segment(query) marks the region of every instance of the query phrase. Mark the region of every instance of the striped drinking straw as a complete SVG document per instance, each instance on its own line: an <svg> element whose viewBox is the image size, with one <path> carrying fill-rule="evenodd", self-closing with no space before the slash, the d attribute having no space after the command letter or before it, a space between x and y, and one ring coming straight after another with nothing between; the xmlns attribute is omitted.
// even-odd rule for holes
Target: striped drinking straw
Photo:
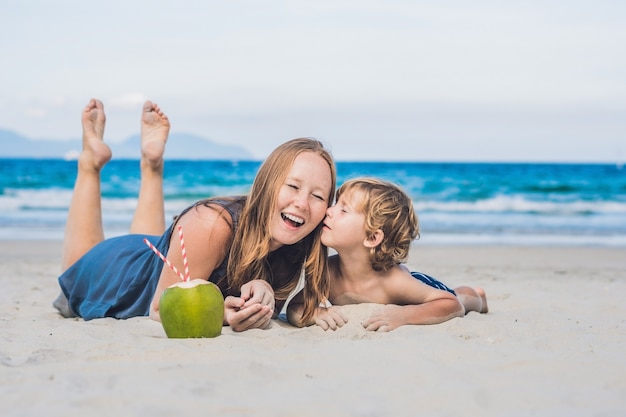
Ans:
<svg viewBox="0 0 626 417"><path fill-rule="evenodd" d="M182 281L186 281L186 279L184 275L163 255L147 238L143 238L144 242L149 246L149 248L153 250L155 254L157 254L165 264L169 266L180 278Z"/></svg>
<svg viewBox="0 0 626 417"><path fill-rule="evenodd" d="M178 232L180 240L182 255L183 260L185 281L189 281L190 279L188 263L185 246L182 228L179 224L178 228Z"/></svg>

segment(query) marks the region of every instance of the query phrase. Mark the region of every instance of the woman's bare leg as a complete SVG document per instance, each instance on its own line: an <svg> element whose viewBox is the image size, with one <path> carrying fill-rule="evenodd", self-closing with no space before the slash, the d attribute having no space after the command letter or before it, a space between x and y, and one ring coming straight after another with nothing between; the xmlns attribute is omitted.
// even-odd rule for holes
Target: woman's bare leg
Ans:
<svg viewBox="0 0 626 417"><path fill-rule="evenodd" d="M472 311L478 312L483 314L488 312L488 307L487 302L486 295L483 289L478 287L474 288L469 287L465 286L454 288L458 298L465 308L466 314Z"/></svg>
<svg viewBox="0 0 626 417"><path fill-rule="evenodd" d="M169 119L154 102L147 101L143 107L141 121L141 160L140 164L141 174L140 190L137 205L130 229L130 233L161 235L165 229L165 218L163 184L163 174L164 162L163 157L170 127Z"/></svg>
<svg viewBox="0 0 626 417"><path fill-rule="evenodd" d="M103 141L103 137L106 119L102 102L96 99L91 99L83 111L81 119L83 132L82 143L82 151L78 160L77 176L66 222L62 259L62 271L64 271L95 245L104 239L102 220L100 179L101 170L111 158L111 150Z"/></svg>

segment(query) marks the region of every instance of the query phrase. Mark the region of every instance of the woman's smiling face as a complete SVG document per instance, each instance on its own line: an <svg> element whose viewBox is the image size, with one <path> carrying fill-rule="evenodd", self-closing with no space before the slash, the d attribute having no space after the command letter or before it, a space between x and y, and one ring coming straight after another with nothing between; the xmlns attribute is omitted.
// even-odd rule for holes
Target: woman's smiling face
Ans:
<svg viewBox="0 0 626 417"><path fill-rule="evenodd" d="M325 159L313 152L302 152L296 157L290 170L277 195L275 210L270 223L271 241L271 250L275 250L282 246L297 243L314 230L324 219L329 203L328 199L332 186L332 178L330 168Z"/></svg>

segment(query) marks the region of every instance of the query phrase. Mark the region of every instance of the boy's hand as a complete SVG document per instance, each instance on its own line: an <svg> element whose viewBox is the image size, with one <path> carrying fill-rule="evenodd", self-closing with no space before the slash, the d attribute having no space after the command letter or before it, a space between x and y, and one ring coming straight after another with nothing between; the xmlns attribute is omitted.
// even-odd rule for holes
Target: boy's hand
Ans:
<svg viewBox="0 0 626 417"><path fill-rule="evenodd" d="M319 326L324 330L330 329L334 331L343 326L349 321L342 312L340 306L331 306L329 307L321 307L317 308L315 316L315 324Z"/></svg>
<svg viewBox="0 0 626 417"><path fill-rule="evenodd" d="M367 320L363 322L363 327L367 330L371 331L386 332L390 331L402 325L403 324L399 321L399 317L402 307L403 306L391 305L385 305L379 309L375 310Z"/></svg>

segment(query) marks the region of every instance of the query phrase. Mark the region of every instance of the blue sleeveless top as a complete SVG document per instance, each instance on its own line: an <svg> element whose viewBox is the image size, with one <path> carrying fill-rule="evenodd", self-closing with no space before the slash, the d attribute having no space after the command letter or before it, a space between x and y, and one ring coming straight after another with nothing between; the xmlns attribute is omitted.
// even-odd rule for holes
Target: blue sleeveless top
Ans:
<svg viewBox="0 0 626 417"><path fill-rule="evenodd" d="M197 205L210 203L224 208L231 215L233 234L237 227L239 218L246 197L237 197L232 199L214 200L203 200L186 209L175 218L171 226L160 236L133 234L121 236L104 240L94 247L58 277L59 284L72 312L86 320L97 318L110 317L121 319L149 315L150 305L155 292L164 263L144 242L145 237L166 257L168 252L172 233L179 217ZM224 284L230 250L222 262L207 279L219 285L225 295Z"/></svg>

